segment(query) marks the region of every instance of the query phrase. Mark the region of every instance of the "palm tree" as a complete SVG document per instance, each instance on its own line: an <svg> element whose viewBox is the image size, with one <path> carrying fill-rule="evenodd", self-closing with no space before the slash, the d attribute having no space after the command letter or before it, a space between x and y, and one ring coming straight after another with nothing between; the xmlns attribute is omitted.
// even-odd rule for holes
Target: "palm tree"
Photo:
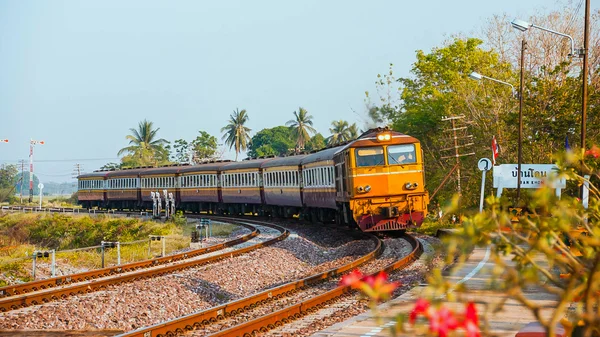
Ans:
<svg viewBox="0 0 600 337"><path fill-rule="evenodd" d="M353 123L348 129L348 131L350 139L357 139L359 136L359 131L357 126L356 123Z"/></svg>
<svg viewBox="0 0 600 337"><path fill-rule="evenodd" d="M305 144L310 138L309 132L314 134L316 131L313 127L312 116L308 114L306 109L299 107L298 112L294 111L295 119L289 120L285 125L289 126L293 136L296 138L297 143L296 150L300 151L304 149Z"/></svg>
<svg viewBox="0 0 600 337"><path fill-rule="evenodd" d="M152 163L156 163L156 157L163 154L165 150L164 145L169 143L164 139L156 139L156 135L159 129L161 128L153 129L153 122L145 120L138 123L138 129L130 128L131 134L126 136L130 145L118 151L118 156L126 152L130 158L137 158L136 162L138 162L142 165L147 165Z"/></svg>
<svg viewBox="0 0 600 337"><path fill-rule="evenodd" d="M336 145L347 141L351 139L350 134L349 126L348 122L343 120L337 121L332 121L332 128L329 129L332 134L328 139L328 145Z"/></svg>
<svg viewBox="0 0 600 337"><path fill-rule="evenodd" d="M239 111L236 107L236 110L230 117L229 123L220 130L225 133L222 138L225 142L230 148L235 147L236 156L235 159L237 161L238 154L242 151L246 150L251 139L249 135L251 129L243 125L249 120L246 110Z"/></svg>

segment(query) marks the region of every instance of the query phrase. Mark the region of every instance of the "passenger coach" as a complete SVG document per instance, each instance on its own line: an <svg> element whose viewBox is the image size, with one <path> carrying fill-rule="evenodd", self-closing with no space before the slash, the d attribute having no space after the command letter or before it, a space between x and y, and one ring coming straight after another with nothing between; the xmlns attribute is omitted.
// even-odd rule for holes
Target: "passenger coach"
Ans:
<svg viewBox="0 0 600 337"><path fill-rule="evenodd" d="M402 230L420 225L425 218L429 197L425 185L423 156L420 142L413 137L382 128L366 131L357 139L336 147L328 148L310 154L276 158L246 160L239 162L213 162L190 166L171 166L155 168L141 168L88 174L79 176L79 201L86 207L102 207L122 209L152 209L151 192L159 192L164 201L164 192L173 193L176 207L181 210L196 212L204 211L215 214L256 214L283 217L296 216L322 222L334 222L358 227L363 231L385 231Z"/></svg>

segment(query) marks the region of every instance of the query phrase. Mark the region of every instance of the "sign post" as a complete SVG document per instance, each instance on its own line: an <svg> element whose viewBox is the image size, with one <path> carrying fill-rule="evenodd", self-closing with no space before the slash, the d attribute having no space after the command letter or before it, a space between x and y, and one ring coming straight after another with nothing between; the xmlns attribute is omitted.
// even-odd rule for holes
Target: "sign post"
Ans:
<svg viewBox="0 0 600 337"><path fill-rule="evenodd" d="M490 159L485 158L481 158L478 163L478 167L482 172L482 181L480 199L480 207L479 212L481 213L483 209L484 196L485 186L486 175L487 171L491 169L492 167L492 163Z"/></svg>
<svg viewBox="0 0 600 337"><path fill-rule="evenodd" d="M40 200L39 202L40 204L39 208L41 209L42 207L43 193L42 191L44 187L44 184L42 183L40 183L38 184Z"/></svg>

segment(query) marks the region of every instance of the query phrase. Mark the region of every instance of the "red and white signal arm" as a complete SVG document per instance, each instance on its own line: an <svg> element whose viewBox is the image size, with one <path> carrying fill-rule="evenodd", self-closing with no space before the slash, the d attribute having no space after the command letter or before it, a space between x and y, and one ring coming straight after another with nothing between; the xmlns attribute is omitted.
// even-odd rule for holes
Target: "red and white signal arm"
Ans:
<svg viewBox="0 0 600 337"><path fill-rule="evenodd" d="M8 143L10 141L7 139L1 139L0 142Z"/></svg>

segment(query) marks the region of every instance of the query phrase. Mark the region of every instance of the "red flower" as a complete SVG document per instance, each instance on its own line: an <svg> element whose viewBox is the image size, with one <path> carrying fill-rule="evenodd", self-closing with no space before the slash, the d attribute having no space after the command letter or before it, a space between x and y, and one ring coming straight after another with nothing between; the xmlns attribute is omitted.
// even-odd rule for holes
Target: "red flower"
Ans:
<svg viewBox="0 0 600 337"><path fill-rule="evenodd" d="M358 269L354 269L352 272L343 276L340 281L340 285L349 286L353 287L351 288L356 288L360 287L361 279L363 275Z"/></svg>
<svg viewBox="0 0 600 337"><path fill-rule="evenodd" d="M585 156L591 156L595 158L596 158L600 157L600 148L599 148L595 145L593 145L592 148L586 151L585 152Z"/></svg>
<svg viewBox="0 0 600 337"><path fill-rule="evenodd" d="M421 314L425 314L425 316L427 316L427 312L430 306L430 302L425 299L421 299L420 297L415 304L415 306L411 312L409 316L409 322L413 325L417 317Z"/></svg>
<svg viewBox="0 0 600 337"><path fill-rule="evenodd" d="M432 332L438 333L438 337L447 337L449 331L455 330L459 325L457 320L453 312L446 307L442 306L437 311L433 310L430 310L429 318L430 330Z"/></svg>
<svg viewBox="0 0 600 337"><path fill-rule="evenodd" d="M469 302L466 309L465 316L465 320L463 321L463 325L466 331L468 337L481 337L480 333L477 313L476 308L473 302Z"/></svg>

